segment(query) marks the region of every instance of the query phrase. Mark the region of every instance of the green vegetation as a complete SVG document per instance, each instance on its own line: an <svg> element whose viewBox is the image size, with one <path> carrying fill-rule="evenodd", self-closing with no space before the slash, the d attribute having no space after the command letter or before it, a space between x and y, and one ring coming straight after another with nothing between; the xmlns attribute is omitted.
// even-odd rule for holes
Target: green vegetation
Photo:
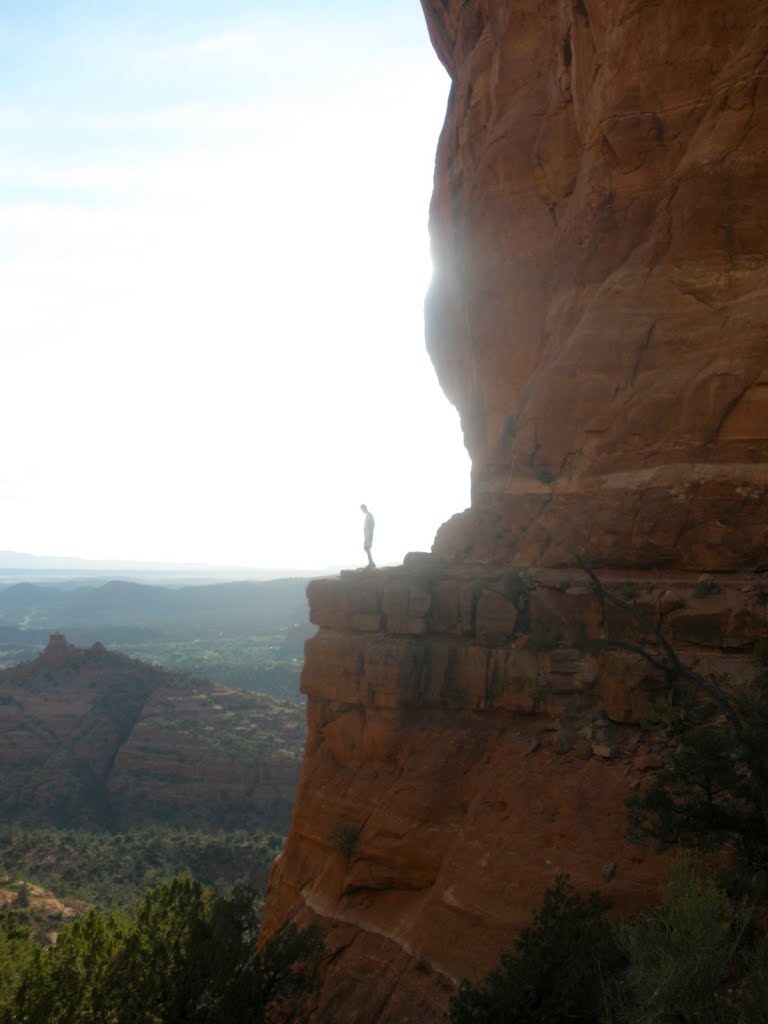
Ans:
<svg viewBox="0 0 768 1024"><path fill-rule="evenodd" d="M710 674L706 676L683 663L663 632L642 610L605 589L596 574L577 557L577 563L587 574L603 609L606 602L630 612L654 639L654 651L628 640L601 640L602 649L628 650L644 659L664 679L669 695L665 716L657 715L657 726L666 729L675 740L669 768L657 773L647 789L629 799L630 823L636 833L653 836L663 845L678 844L696 849L711 850L726 847L735 853L742 868L768 870L768 671L763 671L750 683L732 684L727 677Z"/></svg>
<svg viewBox="0 0 768 1024"><path fill-rule="evenodd" d="M11 1002L34 955L35 946L31 939L30 929L19 921L19 914L12 912L0 913L0 1020L4 1009Z"/></svg>
<svg viewBox="0 0 768 1024"><path fill-rule="evenodd" d="M146 636L140 631L126 631L125 635L116 631L105 630L97 634L107 647L149 664L188 675L202 675L228 686L304 703L298 687L303 660L303 641L309 631L297 628L287 632L256 633L236 636L216 635ZM47 635L29 635L19 631L18 641L0 644L0 668L12 666L36 657L47 642ZM93 643L93 635L83 636L76 630L68 633L68 639L75 644Z"/></svg>
<svg viewBox="0 0 768 1024"><path fill-rule="evenodd" d="M574 891L566 876L558 876L554 888L547 890L540 910L535 913L532 925L522 931L515 941L511 953L503 954L499 965L476 987L464 981L450 1008L450 1024L554 1024L567 1021L576 1024L595 1024L604 1005L604 981L618 970L622 959L617 943L603 916L603 908L598 896L594 893L585 900Z"/></svg>
<svg viewBox="0 0 768 1024"><path fill-rule="evenodd" d="M239 880L264 889L269 868L283 844L283 837L275 834L249 834L243 830L213 833L155 828L138 829L117 834L79 830L37 829L25 830L15 826L2 826L0 830L0 886L8 887L16 880L23 879L48 889L61 898L82 900L103 907L112 906L129 907L151 886L166 881L185 869L204 884L230 885Z"/></svg>
<svg viewBox="0 0 768 1024"><path fill-rule="evenodd" d="M290 811L290 768L299 762L305 729L299 682L305 638L315 629L305 622L304 582L288 581L286 586L190 588L188 592L114 584L78 595L83 609L60 597L74 623L65 627L70 643L88 647L60 668L44 667L6 682L65 705L84 695L90 710L56 762L57 774L44 789L47 805L19 806L13 802L16 780L6 777L8 813L36 822L83 823L88 829L0 826L0 883L9 912L0 915L0 1024L68 1024L85 1020L111 1024L231 1024L295 1019L290 1005L311 987L321 944L316 930L288 929L258 950L255 936L269 867L282 846L283 836L230 828L230 823L270 821L280 827ZM262 762L268 786L271 763L279 766L271 804L257 805L244 786L242 807L222 789L209 806L196 802L187 809L171 791L188 765L210 757L216 767L248 770ZM102 737L118 747L131 733L148 698L152 700L151 726L139 749L151 764L145 775L133 771L122 791L107 791L103 776L85 756ZM47 642L48 631L7 628L0 629L0 667L35 658ZM118 831L126 823L170 820L227 828L217 833L155 826ZM17 716L14 739L36 724ZM113 650L89 647L98 639Z"/></svg>
<svg viewBox="0 0 768 1024"><path fill-rule="evenodd" d="M47 643L48 634L41 630L22 630L14 628L0 627L0 669L12 666L30 659L40 653Z"/></svg>
<svg viewBox="0 0 768 1024"><path fill-rule="evenodd" d="M351 858L360 837L361 828L346 823L342 823L333 831L330 837L330 841L333 848L348 862Z"/></svg>
<svg viewBox="0 0 768 1024"><path fill-rule="evenodd" d="M209 830L238 828L282 831L287 828L305 738L305 714L300 703L230 688L205 679L173 673L97 646L85 650L74 648L68 660L58 667L39 662L2 672L0 699L5 707L2 750L24 750L29 735L30 761L6 756L7 769L0 777L0 817L29 826L51 825L113 831L140 825L164 824ZM35 774L35 801L19 800L32 770ZM74 717L65 735L49 725L62 715ZM199 779L202 764L219 780L218 790ZM125 743L129 767L123 771L119 750Z"/></svg>
<svg viewBox="0 0 768 1024"><path fill-rule="evenodd" d="M34 886L23 880L12 881L0 877L0 896L6 913L12 913L16 925L25 929L34 942L49 944L69 920L91 908L87 902L74 900L62 901L42 886Z"/></svg>
<svg viewBox="0 0 768 1024"><path fill-rule="evenodd" d="M698 598L704 598L708 596L720 593L721 589L720 585L713 580L704 579L698 581L694 588L694 596Z"/></svg>
<svg viewBox="0 0 768 1024"><path fill-rule="evenodd" d="M746 968L744 972L741 993L741 1006L742 1024L765 1024L768 1016L768 933L764 935L756 942L746 960Z"/></svg>
<svg viewBox="0 0 768 1024"><path fill-rule="evenodd" d="M677 738L677 747L672 755L670 767L657 773L646 790L628 801L631 824L635 832L652 836L663 845L678 844L695 849L708 850L726 847L734 852L743 866L750 871L768 869L768 672L763 672L749 685L734 689L712 682L718 696L727 703L728 718L718 714L721 707L713 700L700 699L669 719L668 731Z"/></svg>
<svg viewBox="0 0 768 1024"><path fill-rule="evenodd" d="M683 857L673 867L660 905L652 910L609 926L596 893L585 899L578 895L562 875L545 894L541 909L534 914L532 925L521 932L510 953L502 955L499 965L476 986L465 981L450 1006L450 1024L651 1024L764 1024L768 1018L768 935L756 933L753 906L732 897L697 860Z"/></svg>
<svg viewBox="0 0 768 1024"><path fill-rule="evenodd" d="M246 636L212 636L122 643L119 649L130 656L166 669L203 676L232 687L268 694L274 697L304 702L299 690L299 681L303 660L303 649L285 648L285 636L277 634L260 635L255 634Z"/></svg>
<svg viewBox="0 0 768 1024"><path fill-rule="evenodd" d="M90 647L94 642L162 667L189 674L203 674L230 686L267 693L279 697L299 700L298 679L302 664L304 640L316 631L307 620L306 579L287 579L261 582L240 582L180 587L112 581L103 585L14 587L0 587L0 668L34 659L46 645L50 631L60 628L75 646Z"/></svg>
<svg viewBox="0 0 768 1024"><path fill-rule="evenodd" d="M223 895L184 874L149 891L133 912L92 910L62 931L56 944L48 948L32 947L28 936L7 917L0 922L0 1019L3 1024L65 1024L86 1020L109 1024L256 1024L270 1020L289 1021L292 1006L315 985L315 971L323 946L318 928L299 930L290 925L259 949L257 943L259 920L259 895L248 886L238 885Z"/></svg>
<svg viewBox="0 0 768 1024"><path fill-rule="evenodd" d="M579 1022L599 1024L768 1024L768 935L766 928L768 857L768 671L764 670L749 684L733 685L725 676L703 675L684 664L656 625L624 595L607 592L594 573L581 562L604 609L607 602L632 613L655 640L656 651L624 639L602 641L603 649L628 650L644 658L667 685L668 700L657 703L650 726L669 734L670 765L655 775L645 791L627 801L635 837L652 836L662 845L675 845L695 851L728 851L720 878L689 852L674 867L660 905L609 928L595 896L582 900L561 876L545 895L543 905L496 968L477 985L464 981L450 1009L451 1024L525 1024ZM765 666L767 644L755 646L755 661ZM709 585L698 590L700 598L716 591Z"/></svg>
<svg viewBox="0 0 768 1024"><path fill-rule="evenodd" d="M632 920L621 922L617 930L618 939L629 965L624 985L617 997L623 1008L622 1018L629 1024L653 1024L664 1021L716 1022L724 1019L724 1006L720 997L724 979L735 962L751 913L745 903L731 901L712 875L706 872L696 860L684 859L673 868L660 905Z"/></svg>

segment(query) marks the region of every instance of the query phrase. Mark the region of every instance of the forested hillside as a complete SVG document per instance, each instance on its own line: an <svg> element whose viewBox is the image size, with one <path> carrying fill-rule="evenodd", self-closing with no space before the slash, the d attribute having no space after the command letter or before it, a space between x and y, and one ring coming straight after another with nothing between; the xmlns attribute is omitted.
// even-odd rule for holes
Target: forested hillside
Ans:
<svg viewBox="0 0 768 1024"><path fill-rule="evenodd" d="M199 678L165 671L96 645L86 649L73 646L56 633L42 655L26 663L0 671L0 812L7 823L117 829L156 824L204 829L237 828L284 831L289 821L304 741L304 715L302 705L234 689Z"/></svg>

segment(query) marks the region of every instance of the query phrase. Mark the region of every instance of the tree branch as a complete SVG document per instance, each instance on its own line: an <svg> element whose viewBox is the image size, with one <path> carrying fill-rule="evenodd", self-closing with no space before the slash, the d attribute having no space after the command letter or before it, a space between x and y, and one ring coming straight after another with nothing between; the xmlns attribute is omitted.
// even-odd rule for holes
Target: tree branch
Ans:
<svg viewBox="0 0 768 1024"><path fill-rule="evenodd" d="M601 625L605 626L605 605L609 603L629 613L648 630L652 633L663 652L662 656L653 654L640 644L625 640L597 640L596 646L611 649L631 651L665 674L666 681L673 682L677 679L685 679L704 692L715 702L733 728L736 736L741 744L744 740L744 729L740 718L733 704L717 685L681 662L677 654L658 626L633 602L628 601L607 590L592 568L585 563L579 555L575 554L575 563L591 580L593 592L600 602L601 610Z"/></svg>

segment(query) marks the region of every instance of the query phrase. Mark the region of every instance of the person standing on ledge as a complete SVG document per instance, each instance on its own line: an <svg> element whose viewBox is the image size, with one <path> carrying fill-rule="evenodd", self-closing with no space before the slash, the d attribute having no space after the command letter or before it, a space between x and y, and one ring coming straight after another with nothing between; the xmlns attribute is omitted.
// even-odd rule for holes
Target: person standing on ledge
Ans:
<svg viewBox="0 0 768 1024"><path fill-rule="evenodd" d="M364 530L364 549L368 558L368 568L375 568L375 564L372 559L371 554L371 550L375 525L374 517L365 504L361 504L360 508L365 513Z"/></svg>

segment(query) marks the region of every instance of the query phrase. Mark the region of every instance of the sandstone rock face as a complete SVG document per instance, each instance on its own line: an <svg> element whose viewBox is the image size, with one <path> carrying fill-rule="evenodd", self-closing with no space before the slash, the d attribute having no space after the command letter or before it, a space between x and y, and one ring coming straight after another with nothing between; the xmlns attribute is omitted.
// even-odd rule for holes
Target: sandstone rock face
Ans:
<svg viewBox="0 0 768 1024"><path fill-rule="evenodd" d="M589 640L614 638L652 645L654 634L626 609L600 609L573 563L577 552L613 587L624 588L696 671L744 680L753 674L752 647L766 630L766 585L753 573L768 561L768 1L659 3L654 0L422 0L432 40L453 81L438 157L430 221L436 274L427 303L427 343L443 387L460 412L473 467L472 507L440 528L431 560L407 560L404 568L313 582L308 591L318 634L307 643L303 683L310 730L288 844L273 870L265 919L267 935L288 920L319 920L326 929L328 957L322 992L309 1020L352 1024L430 1024L441 1021L458 980L488 972L561 871L582 891L601 890L619 914L654 901L666 870L662 857L627 840L624 798L668 762L664 740L642 728L660 685L645 660L627 650L598 650Z"/></svg>
<svg viewBox="0 0 768 1024"><path fill-rule="evenodd" d="M765 559L768 524L768 4L763 0L658 4L643 0L422 0L434 46L454 81L438 155L431 223L435 276L427 307L428 345L443 387L460 412L473 466L472 510L442 528L436 551L473 560L563 565L576 549L597 565L714 569L752 568Z"/></svg>
<svg viewBox="0 0 768 1024"><path fill-rule="evenodd" d="M303 924L317 919L325 929L328 960L322 992L310 1020L352 1024L429 1024L443 1020L449 997L462 977L478 977L492 968L560 872L568 873L580 891L601 890L619 914L655 901L666 867L651 847L628 841L624 799L670 756L663 738L640 727L667 686L637 654L621 650L594 651L590 640L619 638L653 646L653 633L633 614L607 605L604 617L583 572L549 569L521 573L428 563L314 581L308 588L312 619L321 629L307 644L302 686L308 697L309 738L287 846L273 868L265 919L266 934L290 920ZM701 582L687 575L605 573L606 586L629 597L673 639L681 658L704 673L726 673L735 680L754 674L753 645L767 631L765 593L751 574Z"/></svg>

